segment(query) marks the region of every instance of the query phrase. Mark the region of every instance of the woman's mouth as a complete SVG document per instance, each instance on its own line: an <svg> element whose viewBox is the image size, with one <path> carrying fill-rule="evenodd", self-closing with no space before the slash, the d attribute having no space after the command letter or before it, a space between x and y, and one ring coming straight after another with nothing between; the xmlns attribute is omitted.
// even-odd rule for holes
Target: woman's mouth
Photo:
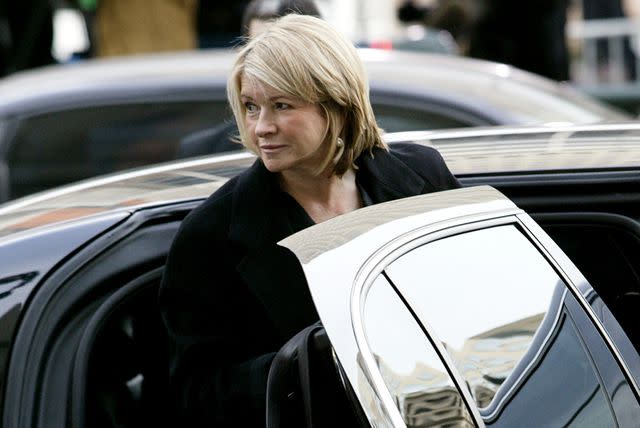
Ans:
<svg viewBox="0 0 640 428"><path fill-rule="evenodd" d="M260 150L264 153L273 153L278 151L284 148L285 146L286 145L276 144L264 144L260 146Z"/></svg>

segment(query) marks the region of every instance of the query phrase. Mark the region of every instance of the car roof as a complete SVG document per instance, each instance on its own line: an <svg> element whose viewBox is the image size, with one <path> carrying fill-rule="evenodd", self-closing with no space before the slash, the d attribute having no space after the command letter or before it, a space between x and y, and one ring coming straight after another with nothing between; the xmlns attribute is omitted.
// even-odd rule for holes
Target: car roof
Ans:
<svg viewBox="0 0 640 428"><path fill-rule="evenodd" d="M193 86L219 86L223 88L234 57L233 50L205 50L93 59L66 64L46 66L12 74L0 80L0 114L9 115L28 112L50 102L53 105L96 101L125 93L135 94L150 88L157 89L174 87L178 89ZM58 99L63 95L72 99Z"/></svg>
<svg viewBox="0 0 640 428"><path fill-rule="evenodd" d="M583 123L604 120L628 120L627 115L605 106L568 86L503 64L451 55L369 49L358 49L366 66L372 89L382 92L401 93L409 97L419 96L446 99L461 105L474 105L477 109L498 110L504 115L513 111L508 123L535 123L552 121L555 116L562 120ZM83 102L108 102L111 98L120 101L124 94L132 96L153 91L171 91L176 95L185 90L185 97L206 96L202 89L219 90L221 97L237 51L229 49L209 49L180 52L87 60L68 64L49 66L12 74L0 81L0 115L24 114L36 109L43 109ZM520 97L526 97L528 103L516 102ZM195 90L187 96L190 87Z"/></svg>
<svg viewBox="0 0 640 428"><path fill-rule="evenodd" d="M640 169L640 123L621 123L555 127L492 127L388 134L385 138L391 144L407 143L434 146L440 151L452 172L459 177L470 177L486 175L527 174L635 170ZM207 156L184 161L175 161L95 178L35 194L0 205L0 238L25 230L118 210L131 211L147 207L205 198L232 177L249 167L256 158L252 153L242 151L234 153Z"/></svg>
<svg viewBox="0 0 640 428"><path fill-rule="evenodd" d="M212 193L229 179L246 169L254 161L255 156L247 152L238 152L216 156L165 164L137 169L90 179L38 193L0 205L0 243L10 235L63 222L71 221L118 211L133 211L149 207L201 199Z"/></svg>

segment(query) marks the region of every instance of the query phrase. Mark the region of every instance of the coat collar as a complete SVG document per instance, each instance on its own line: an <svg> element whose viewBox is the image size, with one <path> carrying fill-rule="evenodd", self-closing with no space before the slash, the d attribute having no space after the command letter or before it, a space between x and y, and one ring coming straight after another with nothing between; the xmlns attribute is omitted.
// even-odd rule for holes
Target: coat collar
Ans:
<svg viewBox="0 0 640 428"><path fill-rule="evenodd" d="M258 248L270 243L275 243L290 235L293 231L289 223L286 210L282 203L281 192L276 175L268 171L260 159L257 159L249 169L240 175L233 195L232 210L232 223L230 229L230 239L247 248ZM420 194L425 186L425 181L402 161L385 149L376 148L370 153L363 153L356 162L359 168L356 175L358 184L364 188L375 203L379 203Z"/></svg>

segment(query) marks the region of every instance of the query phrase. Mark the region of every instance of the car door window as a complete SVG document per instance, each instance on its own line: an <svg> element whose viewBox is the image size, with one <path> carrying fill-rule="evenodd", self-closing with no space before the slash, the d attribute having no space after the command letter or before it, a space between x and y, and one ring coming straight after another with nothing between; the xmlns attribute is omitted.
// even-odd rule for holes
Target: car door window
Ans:
<svg viewBox="0 0 640 428"><path fill-rule="evenodd" d="M383 276L379 276L368 292L364 312L363 320L368 344L378 364L378 368L407 426L413 427L449 425L463 427L475 426L463 399L450 375L418 324L401 300Z"/></svg>
<svg viewBox="0 0 640 428"><path fill-rule="evenodd" d="M537 426L575 424L585 420L597 421L604 426L614 425L615 417L599 371L578 331L566 311L565 300L572 297L565 284L548 262L518 228L511 224L459 234L425 244L405 254L386 268L385 273L417 316L446 352L446 358L463 380L487 425L508 426L518 420L534 421ZM416 363L414 377L419 378L423 373L422 358L413 358Z"/></svg>
<svg viewBox="0 0 640 428"><path fill-rule="evenodd" d="M174 159L180 147L182 139L196 131L215 126L231 118L225 102L199 101L195 102L167 102L95 106L47 113L22 119L10 144L8 158L10 173L11 199L47 188L102 174Z"/></svg>

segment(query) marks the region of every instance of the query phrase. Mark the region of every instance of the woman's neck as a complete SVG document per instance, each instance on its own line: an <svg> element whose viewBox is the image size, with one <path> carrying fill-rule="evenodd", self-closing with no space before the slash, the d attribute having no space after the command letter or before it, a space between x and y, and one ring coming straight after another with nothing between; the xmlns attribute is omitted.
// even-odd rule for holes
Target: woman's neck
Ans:
<svg viewBox="0 0 640 428"><path fill-rule="evenodd" d="M302 175L287 173L280 174L280 185L283 190L291 195L305 210L314 221L318 223L359 208L362 204L355 180L356 176L354 170L348 170L342 177L322 175Z"/></svg>

